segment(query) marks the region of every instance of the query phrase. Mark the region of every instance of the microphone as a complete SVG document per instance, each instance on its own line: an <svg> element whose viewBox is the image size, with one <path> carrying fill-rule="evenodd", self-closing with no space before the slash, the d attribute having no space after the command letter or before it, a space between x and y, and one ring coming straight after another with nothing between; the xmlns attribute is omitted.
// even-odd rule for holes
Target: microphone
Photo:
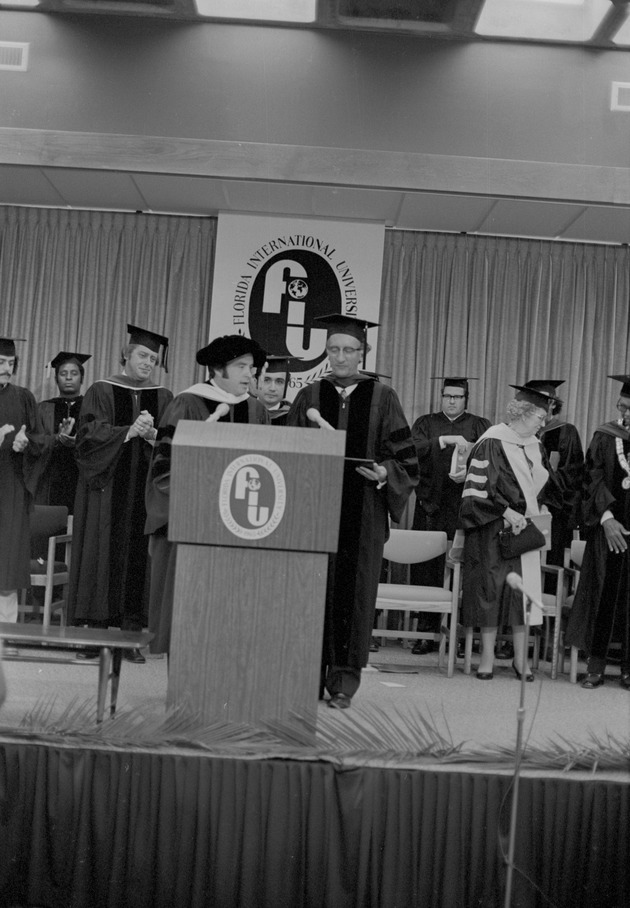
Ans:
<svg viewBox="0 0 630 908"><path fill-rule="evenodd" d="M544 612L544 608L542 604L539 600L532 596L525 590L521 576L514 572L509 572L506 578L506 583L513 589L520 592L534 605Z"/></svg>
<svg viewBox="0 0 630 908"><path fill-rule="evenodd" d="M319 411L315 408L310 407L306 412L308 419L317 424L321 428L327 429L335 431L334 427L329 424L326 420L324 420Z"/></svg>
<svg viewBox="0 0 630 908"><path fill-rule="evenodd" d="M229 405L223 402L219 404L213 413L207 418L206 422L210 423L218 420L229 413Z"/></svg>

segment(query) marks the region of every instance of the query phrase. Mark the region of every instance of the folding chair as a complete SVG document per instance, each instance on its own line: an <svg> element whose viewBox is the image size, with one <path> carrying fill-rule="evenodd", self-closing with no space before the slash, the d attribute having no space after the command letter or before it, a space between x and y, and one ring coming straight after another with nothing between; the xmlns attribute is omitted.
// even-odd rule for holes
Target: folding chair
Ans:
<svg viewBox="0 0 630 908"><path fill-rule="evenodd" d="M382 626L375 631L373 636L408 639L426 639L439 640L438 664L443 667L446 644L446 636L448 632L449 646L447 676L452 678L456 654L457 619L460 585L460 563L449 561L447 556L445 567L443 586L428 586L400 583L379 583L376 608L381 611L379 622ZM384 551L384 557L388 561L407 565L427 561L447 553L448 543L446 532L392 529ZM440 613L445 617L450 614L449 628L443 624L437 633L409 629L409 615L417 612ZM405 624L403 629L386 629L388 611L397 611L405 613Z"/></svg>

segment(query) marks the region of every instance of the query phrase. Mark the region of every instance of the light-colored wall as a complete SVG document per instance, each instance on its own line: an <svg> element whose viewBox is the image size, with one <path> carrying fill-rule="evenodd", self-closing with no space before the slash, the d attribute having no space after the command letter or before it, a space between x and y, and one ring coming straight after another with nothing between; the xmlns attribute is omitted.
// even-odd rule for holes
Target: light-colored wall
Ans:
<svg viewBox="0 0 630 908"><path fill-rule="evenodd" d="M628 53L572 47L450 42L370 33L163 22L138 18L82 17L1 11L0 40L30 42L30 69L25 73L0 72L0 127L171 137L469 156L617 167L630 167L630 114L610 112L610 81L629 79Z"/></svg>

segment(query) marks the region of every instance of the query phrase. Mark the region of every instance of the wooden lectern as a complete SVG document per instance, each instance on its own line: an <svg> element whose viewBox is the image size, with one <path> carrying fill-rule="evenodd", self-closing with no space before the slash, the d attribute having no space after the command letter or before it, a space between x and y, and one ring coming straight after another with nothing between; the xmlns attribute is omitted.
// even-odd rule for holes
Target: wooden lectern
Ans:
<svg viewBox="0 0 630 908"><path fill-rule="evenodd" d="M173 439L170 494L169 539L178 544L167 705L195 713L206 723L229 722L260 726L267 720L290 721L294 713L315 726L319 684L328 555L337 549L346 432L250 425L180 421Z"/></svg>

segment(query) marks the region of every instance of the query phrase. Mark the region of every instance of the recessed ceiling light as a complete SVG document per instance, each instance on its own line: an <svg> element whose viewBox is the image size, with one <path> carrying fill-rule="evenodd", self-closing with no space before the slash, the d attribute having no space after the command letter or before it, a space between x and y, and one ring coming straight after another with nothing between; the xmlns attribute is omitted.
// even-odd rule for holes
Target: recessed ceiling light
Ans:
<svg viewBox="0 0 630 908"><path fill-rule="evenodd" d="M476 34L496 37L575 42L586 41L592 36L613 4L610 0L486 0L475 27Z"/></svg>
<svg viewBox="0 0 630 908"><path fill-rule="evenodd" d="M238 20L266 21L300 23L310 23L315 21L317 0L195 0L195 5L199 14L208 17Z"/></svg>

